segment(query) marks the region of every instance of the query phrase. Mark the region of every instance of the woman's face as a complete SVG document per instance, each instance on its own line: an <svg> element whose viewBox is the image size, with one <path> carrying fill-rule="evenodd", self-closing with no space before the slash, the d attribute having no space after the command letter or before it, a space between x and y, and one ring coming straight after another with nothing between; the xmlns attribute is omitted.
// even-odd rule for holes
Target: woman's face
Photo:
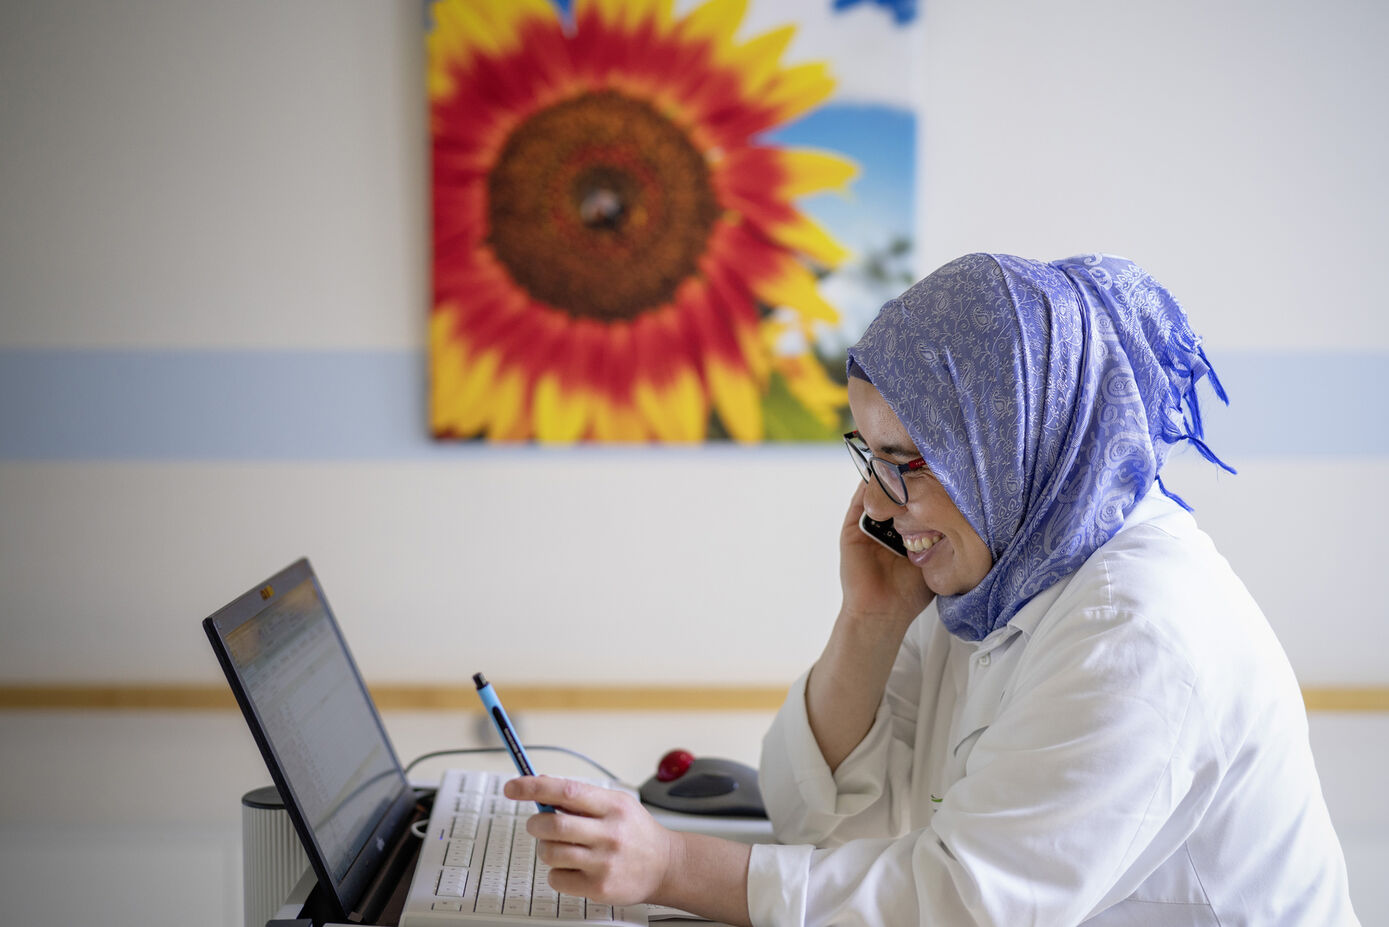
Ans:
<svg viewBox="0 0 1389 927"><path fill-rule="evenodd" d="M887 497L875 480L870 482L864 494L864 509L875 520L891 520L908 547L909 560L920 569L928 588L938 595L960 595L979 585L992 566L992 557L986 545L927 468L904 474L908 503L902 507ZM848 387L850 406L857 429L875 456L901 465L921 455L902 423L875 387L860 378L850 377Z"/></svg>

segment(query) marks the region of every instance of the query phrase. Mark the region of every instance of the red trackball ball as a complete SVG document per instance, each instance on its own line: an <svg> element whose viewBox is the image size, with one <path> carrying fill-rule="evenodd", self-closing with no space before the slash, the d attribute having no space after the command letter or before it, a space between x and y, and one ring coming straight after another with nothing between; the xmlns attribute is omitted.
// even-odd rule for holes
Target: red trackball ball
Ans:
<svg viewBox="0 0 1389 927"><path fill-rule="evenodd" d="M693 763L694 757L689 751L677 749L669 752L662 757L659 763L656 776L658 781L665 782L673 781L683 775Z"/></svg>

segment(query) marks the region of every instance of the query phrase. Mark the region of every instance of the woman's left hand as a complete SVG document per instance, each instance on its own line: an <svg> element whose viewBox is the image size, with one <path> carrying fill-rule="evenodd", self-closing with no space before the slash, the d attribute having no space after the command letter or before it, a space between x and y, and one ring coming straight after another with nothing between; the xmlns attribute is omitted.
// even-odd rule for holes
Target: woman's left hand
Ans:
<svg viewBox="0 0 1389 927"><path fill-rule="evenodd" d="M510 799L546 803L565 813L539 813L528 819L525 830L537 839L537 857L550 867L549 882L556 891L619 906L644 902L657 893L670 870L677 836L662 826L629 794L572 780L543 776L518 778L505 783L504 794Z"/></svg>

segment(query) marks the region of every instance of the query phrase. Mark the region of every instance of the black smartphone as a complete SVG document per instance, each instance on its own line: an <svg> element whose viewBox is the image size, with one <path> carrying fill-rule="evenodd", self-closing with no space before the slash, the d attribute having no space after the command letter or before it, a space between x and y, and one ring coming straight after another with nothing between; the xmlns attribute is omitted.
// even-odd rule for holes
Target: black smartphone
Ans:
<svg viewBox="0 0 1389 927"><path fill-rule="evenodd" d="M891 520L879 521L871 518L864 512L859 521L859 526L864 533L893 552L906 558L907 552L901 537L895 529Z"/></svg>

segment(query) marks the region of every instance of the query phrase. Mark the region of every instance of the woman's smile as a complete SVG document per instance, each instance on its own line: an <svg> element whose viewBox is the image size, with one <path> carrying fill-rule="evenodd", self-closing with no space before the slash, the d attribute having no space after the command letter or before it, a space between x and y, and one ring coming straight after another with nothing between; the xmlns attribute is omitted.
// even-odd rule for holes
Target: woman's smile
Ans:
<svg viewBox="0 0 1389 927"><path fill-rule="evenodd" d="M899 529L904 545L911 554L923 554L931 549L939 541L945 536L935 532L917 533L904 533ZM924 558L912 557L913 562L917 563Z"/></svg>

